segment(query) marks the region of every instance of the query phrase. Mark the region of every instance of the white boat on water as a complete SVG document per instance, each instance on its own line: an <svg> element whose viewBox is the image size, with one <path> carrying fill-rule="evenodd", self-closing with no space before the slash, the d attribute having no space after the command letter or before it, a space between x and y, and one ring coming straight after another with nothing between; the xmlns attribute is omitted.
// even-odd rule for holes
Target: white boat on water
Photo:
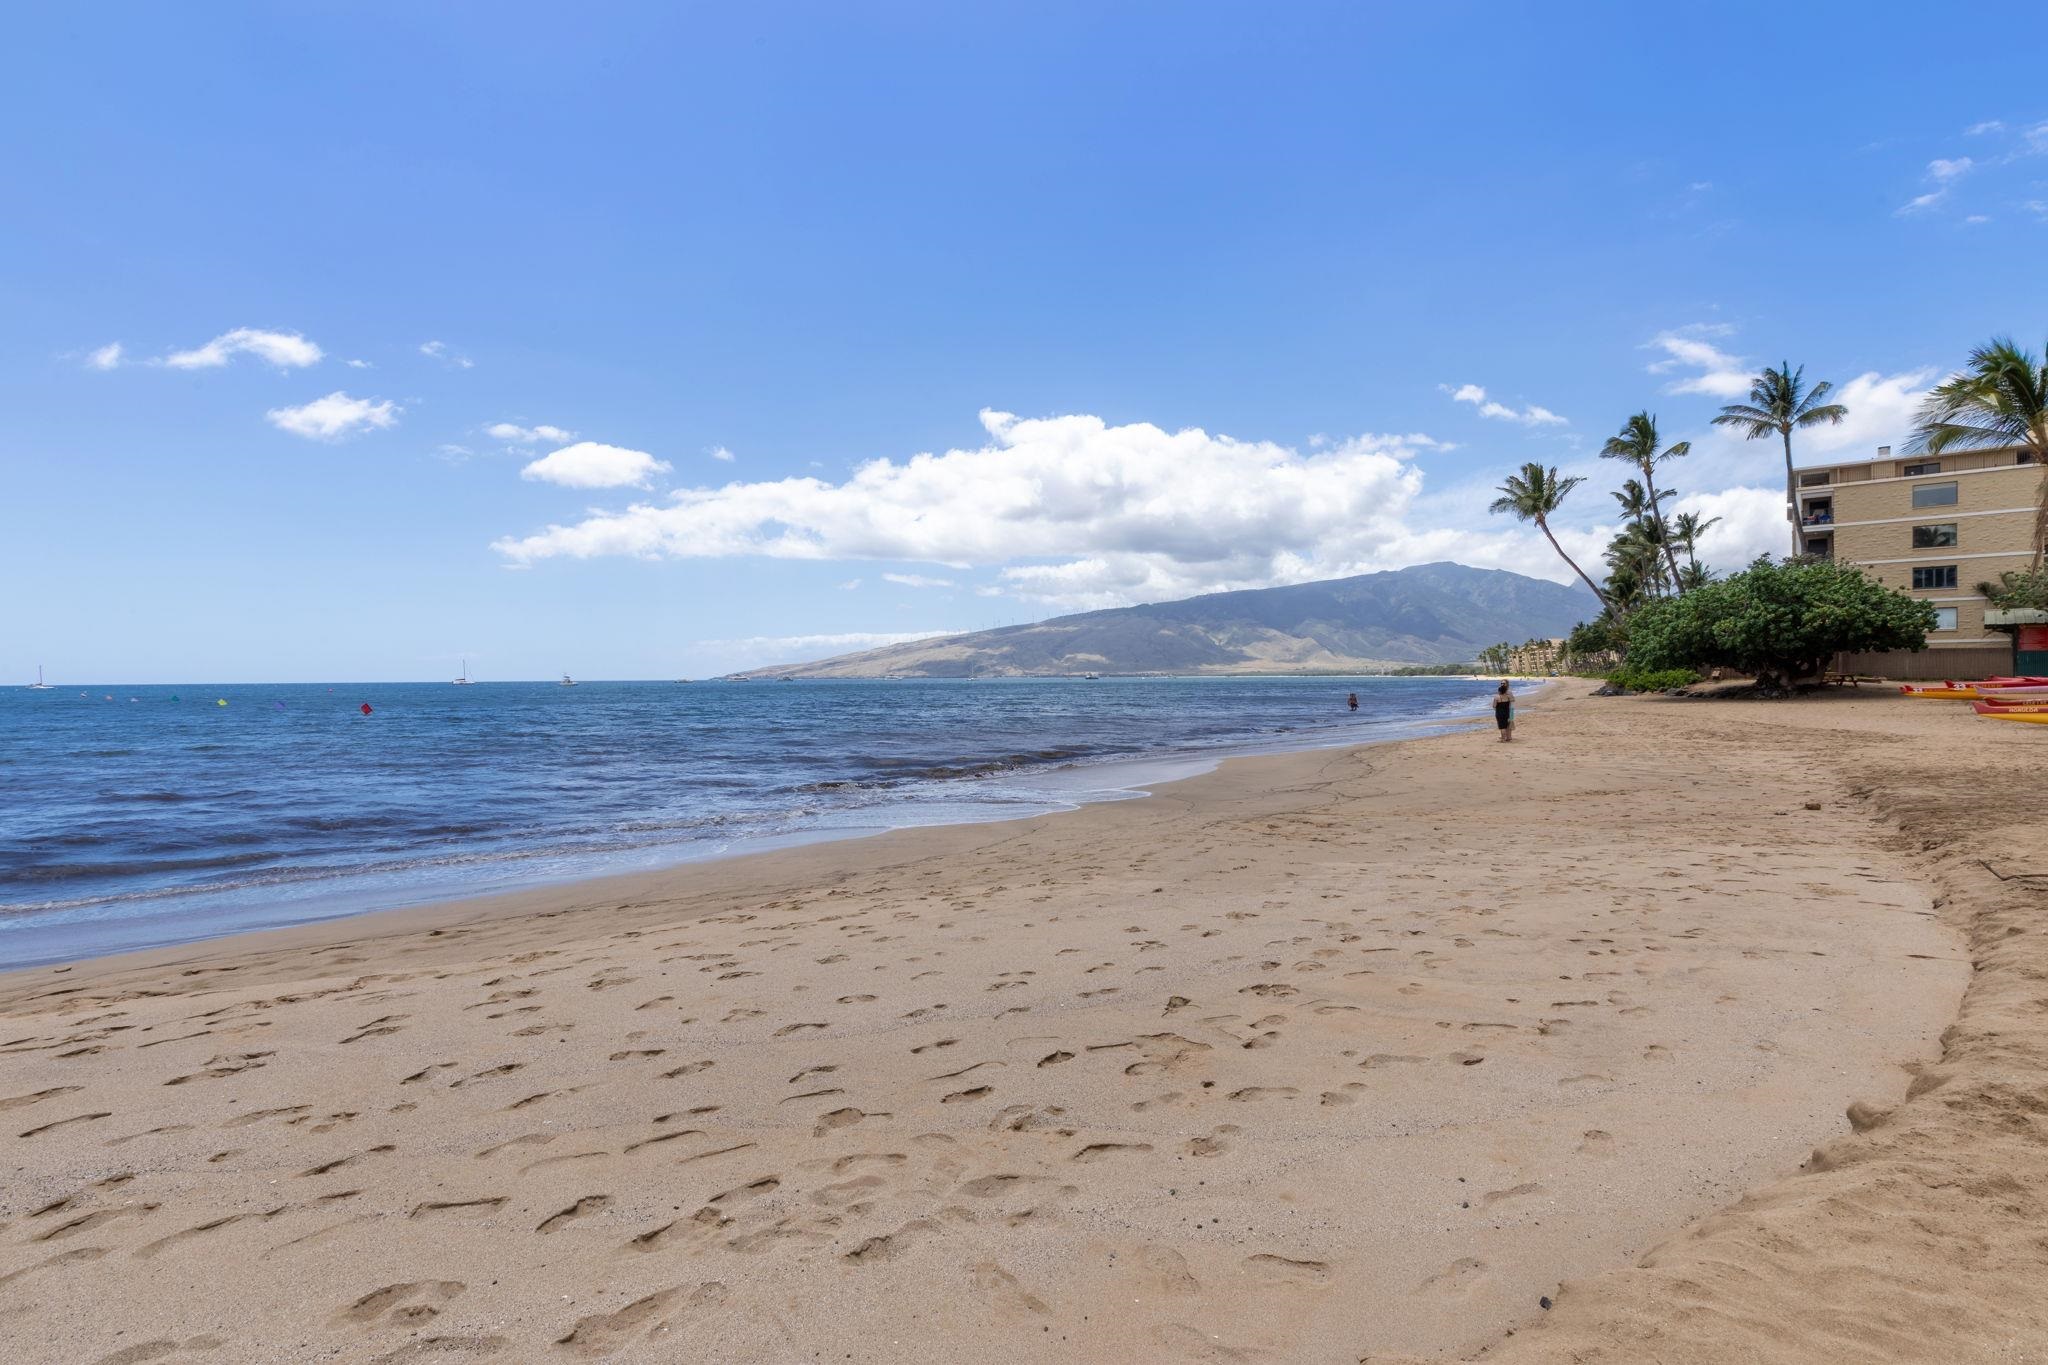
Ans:
<svg viewBox="0 0 2048 1365"><path fill-rule="evenodd" d="M565 672L561 679L559 685L564 687L568 687L576 685L575 680Z"/></svg>
<svg viewBox="0 0 2048 1365"><path fill-rule="evenodd" d="M54 685L47 684L43 677L43 668L39 664L37 680L34 684L27 685L29 690L55 690Z"/></svg>
<svg viewBox="0 0 2048 1365"><path fill-rule="evenodd" d="M452 685L472 685L473 680L469 679L467 675L467 669L466 658L463 659L462 674L452 681Z"/></svg>

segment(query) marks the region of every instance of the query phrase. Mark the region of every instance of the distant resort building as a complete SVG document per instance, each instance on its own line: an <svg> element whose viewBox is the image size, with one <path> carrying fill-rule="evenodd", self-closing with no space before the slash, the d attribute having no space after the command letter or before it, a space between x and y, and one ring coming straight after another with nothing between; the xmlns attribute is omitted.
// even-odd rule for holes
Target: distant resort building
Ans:
<svg viewBox="0 0 2048 1365"><path fill-rule="evenodd" d="M1843 655L1842 671L1906 678L1974 677L2011 671L2015 665L2015 638L1998 627L2014 625L1997 612L1986 622L1988 603L1977 585L1997 582L2001 573L2029 568L2043 471L2026 452L2010 448L1895 458L1887 445L1871 460L1797 470L1797 511L1804 553L1856 564L1877 580L1934 605L1938 617L1924 654L1899 652Z"/></svg>
<svg viewBox="0 0 2048 1365"><path fill-rule="evenodd" d="M1556 674L1561 668L1566 642L1564 638L1533 639L1520 646L1511 648L1507 655L1508 672L1515 675L1528 676L1546 676Z"/></svg>

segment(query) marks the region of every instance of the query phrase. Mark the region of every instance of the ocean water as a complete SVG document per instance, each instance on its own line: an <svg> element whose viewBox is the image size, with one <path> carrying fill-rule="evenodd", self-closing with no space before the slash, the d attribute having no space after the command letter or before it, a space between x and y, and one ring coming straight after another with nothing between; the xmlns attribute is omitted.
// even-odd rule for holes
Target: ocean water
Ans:
<svg viewBox="0 0 2048 1365"><path fill-rule="evenodd" d="M1400 738L1483 709L1491 684L1471 679L1288 678L696 683L651 682L157 686L0 690L0 968L40 963L898 827L1008 818L1134 795L1232 754Z"/></svg>

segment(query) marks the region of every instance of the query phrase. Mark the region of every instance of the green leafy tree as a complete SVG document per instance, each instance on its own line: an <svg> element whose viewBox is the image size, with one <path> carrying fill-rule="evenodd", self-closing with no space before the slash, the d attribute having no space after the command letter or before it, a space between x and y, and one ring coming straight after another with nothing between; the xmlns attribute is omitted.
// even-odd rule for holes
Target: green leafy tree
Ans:
<svg viewBox="0 0 2048 1365"><path fill-rule="evenodd" d="M1501 495L1489 507L1492 514L1511 513L1520 520L1534 523L1561 557L1606 606L1607 596L1562 548L1549 526L1549 518L1558 511L1567 495L1584 480L1578 477L1560 478L1556 469L1529 461L1518 474L1509 475L1497 489Z"/></svg>
<svg viewBox="0 0 2048 1365"><path fill-rule="evenodd" d="M1655 470L1657 466L1683 457L1689 453L1691 443L1680 441L1660 450L1661 441L1655 416L1645 411L1630 417L1619 433L1605 442L1600 452L1603 457L1622 461L1635 467L1641 475L1651 516L1661 523L1661 497L1655 485ZM1675 584L1679 577L1675 554L1667 540L1661 547L1668 566L1670 580Z"/></svg>
<svg viewBox="0 0 2048 1365"><path fill-rule="evenodd" d="M1844 652L1922 649L1935 619L1933 606L1872 580L1855 567L1830 560L1801 559L1777 562L1761 557L1746 570L1677 597L1648 603L1628 623L1628 665L1645 670L1726 666L1753 675L1765 691L1782 691L1823 671L1836 655Z"/></svg>
<svg viewBox="0 0 2048 1365"><path fill-rule="evenodd" d="M2048 366L2007 338L1997 338L1971 352L1968 367L1932 390L1922 404L1911 444L1913 449L1937 456L1946 450L2017 446L2048 469ZM2033 542L2033 570L2041 571L2048 548L2048 473L2044 475L2038 495Z"/></svg>
<svg viewBox="0 0 2048 1365"><path fill-rule="evenodd" d="M1803 538L1799 518L1791 439L1793 430L1823 424L1839 424L1849 412L1845 406L1825 401L1833 389L1828 381L1819 381L1810 391L1804 387L1803 366L1795 370L1786 360L1779 369L1765 369L1754 379L1748 402L1725 405L1713 424L1733 428L1752 441L1778 434L1783 442L1787 497L1794 556L1802 554Z"/></svg>

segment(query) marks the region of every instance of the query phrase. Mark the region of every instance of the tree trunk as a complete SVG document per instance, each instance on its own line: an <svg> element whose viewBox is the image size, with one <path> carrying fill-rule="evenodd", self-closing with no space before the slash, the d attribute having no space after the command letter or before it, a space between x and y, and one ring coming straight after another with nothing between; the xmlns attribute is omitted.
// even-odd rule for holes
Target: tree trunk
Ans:
<svg viewBox="0 0 2048 1365"><path fill-rule="evenodd" d="M1673 595L1682 595L1683 591L1670 536L1664 522L1655 489L1652 462L1646 461L1643 466L1647 496L1649 503L1649 515L1658 529L1658 538L1671 575Z"/></svg>
<svg viewBox="0 0 2048 1365"><path fill-rule="evenodd" d="M1804 553L1803 526L1798 501L1790 438L1790 426L1781 429L1784 447L1788 516L1790 521L1793 546L1792 555L1795 559Z"/></svg>
<svg viewBox="0 0 2048 1365"><path fill-rule="evenodd" d="M1589 588L1604 607L1612 612L1612 604L1607 596L1563 550L1549 528L1546 519L1539 517L1536 522L1556 551Z"/></svg>

